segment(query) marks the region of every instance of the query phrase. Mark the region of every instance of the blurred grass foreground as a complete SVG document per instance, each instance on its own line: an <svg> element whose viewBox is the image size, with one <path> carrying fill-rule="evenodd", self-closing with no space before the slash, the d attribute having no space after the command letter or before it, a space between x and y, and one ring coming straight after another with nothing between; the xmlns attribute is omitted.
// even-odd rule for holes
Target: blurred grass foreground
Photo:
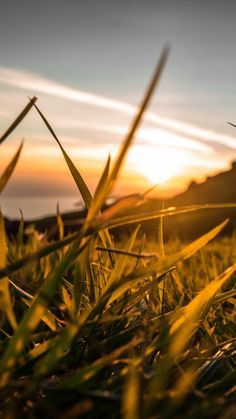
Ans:
<svg viewBox="0 0 236 419"><path fill-rule="evenodd" d="M87 214L82 225L73 233L65 235L61 213L57 211L58 238L51 239L46 234L40 234L33 227L25 236L23 215L16 235L8 237L4 224L4 217L0 217L0 412L1 418L55 418L120 418L127 419L170 418L233 418L236 410L236 368L235 305L236 237L221 238L208 243L228 224L226 220L187 245L176 239L163 244L163 221L168 217L182 214L213 211L217 208L236 208L236 203L199 205L144 211L141 196L134 194L123 198L106 210L101 211L117 179L140 122L162 73L168 54L168 48L164 48L154 75L128 133L113 164L108 159L93 197L80 173L62 146L53 129L36 104L36 97L32 98L18 117L0 139L1 144L34 106L59 146L87 209ZM22 143L0 178L0 191L2 192L14 170L22 150ZM114 243L113 227L133 225L132 232L124 239L118 237ZM153 221L154 239L146 238L139 224L146 220Z"/></svg>

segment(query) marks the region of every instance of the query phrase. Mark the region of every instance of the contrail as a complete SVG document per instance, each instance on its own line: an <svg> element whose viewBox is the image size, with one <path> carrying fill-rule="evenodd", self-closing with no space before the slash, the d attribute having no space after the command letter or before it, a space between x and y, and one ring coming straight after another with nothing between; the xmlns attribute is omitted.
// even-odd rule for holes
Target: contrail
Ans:
<svg viewBox="0 0 236 419"><path fill-rule="evenodd" d="M0 83L32 91L32 93L42 93L48 95L86 104L93 106L116 111L128 115L133 115L137 112L137 107L124 102L71 88L36 75L22 71L11 69L4 67L0 67ZM152 112L146 112L144 116L145 120L153 123L161 127L179 134L203 141L212 142L217 142L225 145L233 149L236 149L236 141L234 137L208 130L180 121L162 117Z"/></svg>

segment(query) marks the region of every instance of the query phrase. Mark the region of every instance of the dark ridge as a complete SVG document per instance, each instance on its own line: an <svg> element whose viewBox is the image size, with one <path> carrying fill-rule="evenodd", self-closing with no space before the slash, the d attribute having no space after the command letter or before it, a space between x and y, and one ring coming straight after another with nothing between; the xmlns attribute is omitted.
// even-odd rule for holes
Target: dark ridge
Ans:
<svg viewBox="0 0 236 419"><path fill-rule="evenodd" d="M219 173L213 176L208 176L205 181L199 183L191 181L186 191L170 199L165 201L165 208L172 206L179 207L197 204L220 203L231 203L236 202L236 161L233 161L230 170ZM175 235L183 239L188 239L196 237L217 225L228 217L230 220L223 233L228 234L232 233L236 226L236 209L211 209L170 217L164 219L164 230L166 239ZM49 238L53 238L57 236L57 229L56 216L50 216L25 222L25 226L34 225L39 232L47 232ZM72 232L78 229L86 215L86 209L62 214L64 224L66 233ZM162 208L162 200L152 198L148 198L142 208L144 211L154 211ZM17 234L19 224L19 220L10 220L6 218L5 220L7 232L13 235ZM142 223L143 230L149 234L156 234L158 227L158 221L155 221L156 229L153 226L153 221ZM128 233L134 226L126 226L114 230L114 234L119 233ZM107 204L103 210L110 206ZM135 210L139 212L139 207Z"/></svg>

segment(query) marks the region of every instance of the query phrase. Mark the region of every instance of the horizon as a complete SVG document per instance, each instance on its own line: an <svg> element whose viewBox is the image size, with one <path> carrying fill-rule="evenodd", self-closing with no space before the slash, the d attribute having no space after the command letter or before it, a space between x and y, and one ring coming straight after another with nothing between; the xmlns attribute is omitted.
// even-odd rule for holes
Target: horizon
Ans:
<svg viewBox="0 0 236 419"><path fill-rule="evenodd" d="M191 1L168 2L148 0L145 7L141 1L129 1L118 6L115 2L102 0L98 6L95 2L71 2L69 8L61 1L52 1L46 11L34 2L25 1L23 5L15 7L20 16L13 27L8 24L12 9L11 1L2 7L0 31L2 46L0 66L0 128L2 134L26 104L28 96L37 95L38 105L48 119L69 155L81 172L93 193L109 153L114 157L143 95L163 46L169 42L171 46L171 53L151 105L137 134L114 195L121 195L136 192L143 193L155 183L160 183L154 195L161 197L173 196L186 189L192 180L200 181L208 176L228 169L236 154L236 131L226 121L235 122L235 86L234 79L236 60L232 52L236 36L233 29L236 6L233 1L228 1L228 8L224 7L220 1L206 1L203 6ZM79 200L79 195L57 145L33 108L26 118L3 145L0 160L1 172L11 159L20 141L24 138L23 152L10 182L3 194L3 201L15 196L22 208L22 202L41 196L57 201L62 197L68 202L69 197Z"/></svg>

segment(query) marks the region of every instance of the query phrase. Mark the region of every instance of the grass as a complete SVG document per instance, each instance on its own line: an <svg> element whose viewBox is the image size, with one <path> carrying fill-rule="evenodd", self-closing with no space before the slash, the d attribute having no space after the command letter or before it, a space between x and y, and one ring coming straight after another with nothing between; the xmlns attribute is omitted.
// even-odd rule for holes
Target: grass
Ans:
<svg viewBox="0 0 236 419"><path fill-rule="evenodd" d="M212 211L220 207L236 207L236 203L207 205L157 210L147 213L143 211L139 196L135 194L124 198L106 211L100 212L117 179L140 122L162 73L169 51L164 49L152 80L114 164L108 159L93 197L82 176L64 149L53 129L39 108L34 97L1 138L0 143L5 141L33 106L56 141L87 208L87 216L83 224L75 233L64 236L63 222L58 208L57 217L59 238L53 241L32 229L25 238L23 217L16 237L7 237L2 215L0 219L0 411L3 418L26 417L100 418L105 417L131 419L147 418L222 417L224 411L229 415L235 405L236 376L235 361L235 270L236 237L215 239L226 225L227 220L190 244L183 244L176 239L163 244L163 231L165 217L181 213L203 210ZM127 238L114 241L112 227L137 223L148 219L153 219L154 239L145 239L139 224ZM12 174L22 149L22 144L0 179L1 192Z"/></svg>

